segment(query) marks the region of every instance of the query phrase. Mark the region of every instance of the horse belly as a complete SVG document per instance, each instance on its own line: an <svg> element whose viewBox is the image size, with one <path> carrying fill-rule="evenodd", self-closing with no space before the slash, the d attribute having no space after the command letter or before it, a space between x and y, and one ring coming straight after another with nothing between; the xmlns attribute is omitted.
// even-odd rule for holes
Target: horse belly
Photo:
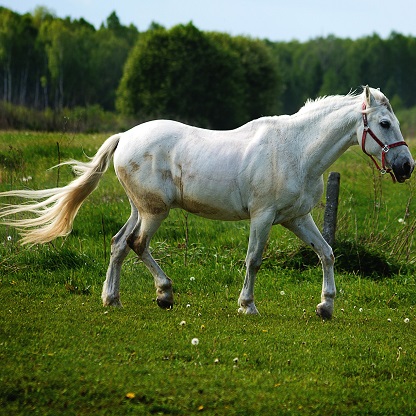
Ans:
<svg viewBox="0 0 416 416"><path fill-rule="evenodd" d="M194 181L187 184L182 181L176 184L177 188L177 195L174 205L199 216L211 219L234 221L249 218L248 209L244 207L241 201L240 193L235 183L222 183L207 181Z"/></svg>

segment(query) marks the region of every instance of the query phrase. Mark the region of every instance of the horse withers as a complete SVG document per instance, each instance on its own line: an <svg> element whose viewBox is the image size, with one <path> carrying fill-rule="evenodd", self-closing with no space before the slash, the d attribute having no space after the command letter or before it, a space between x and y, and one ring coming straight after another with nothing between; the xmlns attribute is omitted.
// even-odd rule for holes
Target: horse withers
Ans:
<svg viewBox="0 0 416 416"><path fill-rule="evenodd" d="M360 144L364 152L371 157L382 172L389 172L396 181L403 182L411 176L414 166L414 161L401 133L397 119L388 100L381 91L366 86L361 94L349 94L345 96L331 96L307 102L296 114L289 116L262 117L234 130L220 131L207 130L167 120L150 121L107 139L90 162L69 161L78 175L77 179L62 188L33 191L22 190L3 192L0 196L22 197L31 200L28 204L5 206L0 212L0 218L24 212L34 213L34 218L2 221L18 228L22 234L22 242L29 244L45 243L70 233L75 216L86 197L95 189L113 157L116 173L130 201L131 213L126 223L112 239L110 260L102 292L103 305L120 306L119 283L122 264L129 251L133 250L144 263L154 278L159 306L170 309L173 305L172 283L152 256L149 247L152 237L172 208L180 208L205 218L231 221L250 220L250 233L246 261L246 273L239 299L239 312L257 314L254 298L254 286L256 275L262 262L262 254L272 226L280 224L290 230L314 250L320 258L323 269L323 281L321 299L315 312L324 319L333 315L335 293L333 253L316 226L310 213L313 207L320 201L323 191L323 174L339 156L354 144Z"/></svg>

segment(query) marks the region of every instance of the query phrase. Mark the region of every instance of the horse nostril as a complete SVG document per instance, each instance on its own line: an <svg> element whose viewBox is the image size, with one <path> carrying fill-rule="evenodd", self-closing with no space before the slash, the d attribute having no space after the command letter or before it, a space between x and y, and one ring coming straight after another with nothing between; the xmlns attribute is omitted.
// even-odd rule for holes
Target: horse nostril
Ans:
<svg viewBox="0 0 416 416"><path fill-rule="evenodd" d="M409 162L405 162L403 165L403 170L406 176L410 175L413 169L413 167Z"/></svg>

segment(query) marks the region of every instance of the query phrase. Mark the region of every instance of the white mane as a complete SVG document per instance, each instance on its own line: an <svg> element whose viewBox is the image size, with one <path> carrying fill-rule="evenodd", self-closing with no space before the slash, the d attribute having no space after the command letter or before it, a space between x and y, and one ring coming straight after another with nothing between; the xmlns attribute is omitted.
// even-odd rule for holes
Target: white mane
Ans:
<svg viewBox="0 0 416 416"><path fill-rule="evenodd" d="M322 96L315 99L308 99L305 103L303 107L301 107L298 113L302 113L314 111L316 109L322 111L324 102L326 104L328 109L335 109L341 106L345 105L345 99L351 98L356 99L359 95L354 92L351 92L346 95L342 95Z"/></svg>
<svg viewBox="0 0 416 416"><path fill-rule="evenodd" d="M364 103L365 99L362 93L357 93L356 90L351 90L348 94L344 95L321 96L314 99L308 99L298 112L298 114L310 113L316 110L321 111L325 108L329 111L333 111L341 106L345 105L345 99L357 99L361 97ZM371 88L371 92L377 104L385 106L392 114L393 110L387 97L378 89ZM365 112L370 112L376 108L367 108ZM323 107L323 103L327 103L326 107Z"/></svg>

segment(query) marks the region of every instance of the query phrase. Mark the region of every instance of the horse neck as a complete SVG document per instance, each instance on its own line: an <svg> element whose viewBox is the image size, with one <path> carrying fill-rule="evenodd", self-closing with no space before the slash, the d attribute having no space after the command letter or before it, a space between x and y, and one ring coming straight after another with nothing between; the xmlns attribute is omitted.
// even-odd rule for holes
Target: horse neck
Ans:
<svg viewBox="0 0 416 416"><path fill-rule="evenodd" d="M316 176L320 176L352 145L357 144L356 137L357 124L361 119L359 98L355 97L341 97L347 102L343 105L321 111L314 111L312 115L312 120L306 116L304 120L308 138L305 142L304 155L304 166L305 172L309 177Z"/></svg>

